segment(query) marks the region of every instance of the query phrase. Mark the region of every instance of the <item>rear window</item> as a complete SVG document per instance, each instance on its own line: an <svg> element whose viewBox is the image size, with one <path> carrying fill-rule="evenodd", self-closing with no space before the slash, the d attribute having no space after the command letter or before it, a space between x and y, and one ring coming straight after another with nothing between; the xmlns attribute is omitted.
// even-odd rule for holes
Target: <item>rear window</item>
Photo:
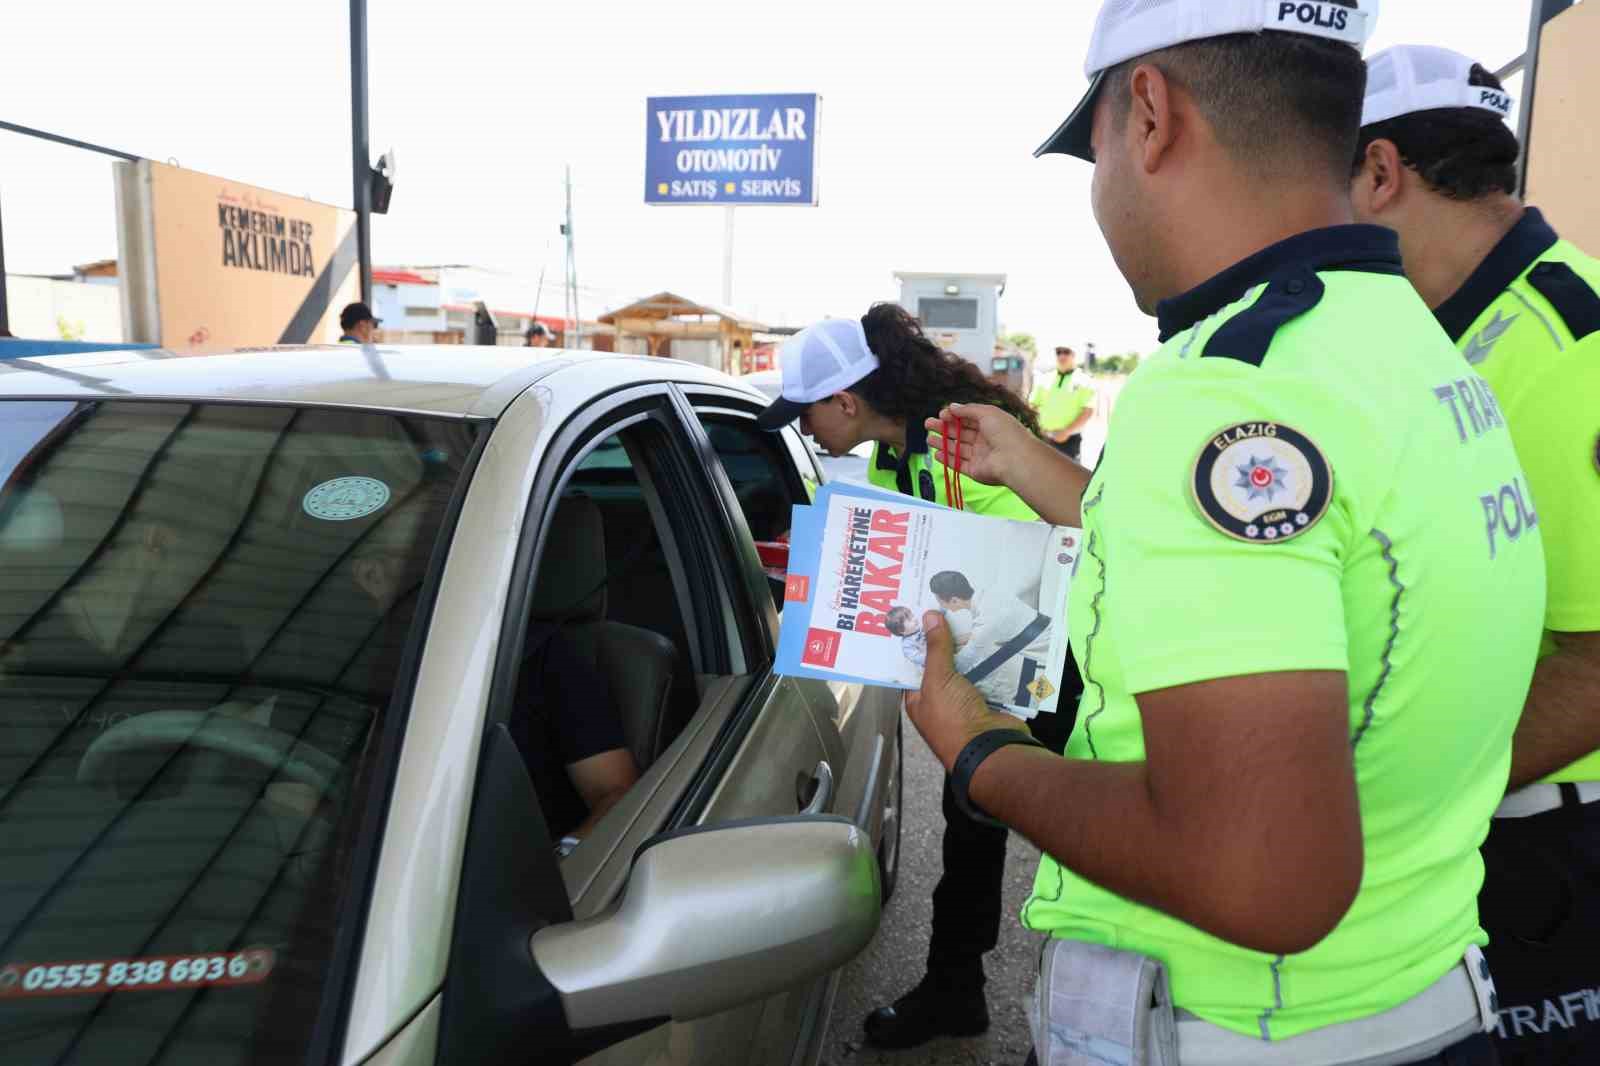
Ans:
<svg viewBox="0 0 1600 1066"><path fill-rule="evenodd" d="M389 779L376 760L397 689L434 549L471 445L471 428L459 422L370 412L235 405L0 400L0 1047L6 1064L213 1064L299 1062L334 972L336 921L364 847L357 831L372 783Z"/></svg>

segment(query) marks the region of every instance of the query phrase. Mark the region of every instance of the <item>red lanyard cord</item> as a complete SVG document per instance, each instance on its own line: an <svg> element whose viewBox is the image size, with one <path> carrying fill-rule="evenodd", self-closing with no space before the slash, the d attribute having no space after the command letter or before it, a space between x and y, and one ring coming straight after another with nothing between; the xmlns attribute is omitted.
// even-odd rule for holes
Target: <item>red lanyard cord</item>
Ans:
<svg viewBox="0 0 1600 1066"><path fill-rule="evenodd" d="M964 493L960 479L961 457L960 449L962 426L961 420L958 418L942 424L941 443L941 459L945 484L947 505L959 510L964 510ZM954 448L952 450L952 423Z"/></svg>

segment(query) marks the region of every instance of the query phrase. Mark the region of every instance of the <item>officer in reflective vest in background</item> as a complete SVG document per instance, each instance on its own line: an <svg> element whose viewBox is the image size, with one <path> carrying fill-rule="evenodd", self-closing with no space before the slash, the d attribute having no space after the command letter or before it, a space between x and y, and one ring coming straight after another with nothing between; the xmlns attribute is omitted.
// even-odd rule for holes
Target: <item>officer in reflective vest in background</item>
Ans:
<svg viewBox="0 0 1600 1066"><path fill-rule="evenodd" d="M1022 921L1047 936L1029 1016L1041 1066L1113 1061L1197 1066L1492 1065L1494 1002L1477 911L1481 845L1506 783L1513 736L1533 672L1544 605L1544 556L1526 480L1506 427L1482 422L1464 436L1442 390L1489 396L1405 278L1394 232L1351 223L1350 176L1367 76L1360 51L1375 22L1375 3L1106 0L1089 47L1087 96L1041 150L1092 160L1091 206L1140 307L1158 317L1162 347L1129 378L1112 418L1109 450L1092 475L994 408L958 405L965 471L1013 490L1049 522L1083 526L1086 543L1072 584L1068 624L1086 688L1065 757L1039 747L954 673L947 626L930 612L923 688L907 700L911 718L947 768L957 803L1024 833L1045 851ZM1505 502L1500 526L1486 525L1484 498Z"/></svg>
<svg viewBox="0 0 1600 1066"><path fill-rule="evenodd" d="M1507 122L1514 103L1493 74L1466 56L1438 47L1404 46L1373 56L1352 193L1358 217L1399 231L1406 273L1473 369L1487 380L1493 392L1442 384L1437 398L1465 442L1508 424L1532 492L1531 509L1487 491L1481 500L1487 534L1503 547L1535 522L1545 545L1548 587L1541 656L1514 740L1509 786L1483 849L1486 875L1479 908L1501 1004L1496 1032L1506 1064L1600 1063L1600 780L1600 294L1600 263L1560 237L1543 216L1516 196L1519 146Z"/></svg>
<svg viewBox="0 0 1600 1066"><path fill-rule="evenodd" d="M1076 366L1076 353L1068 346L1058 346L1055 350L1055 373L1036 386L1029 401L1038 413L1042 434L1065 454L1077 461L1081 455L1082 431L1094 415L1096 394L1088 375Z"/></svg>
<svg viewBox="0 0 1600 1066"><path fill-rule="evenodd" d="M1027 424L1030 433L1037 429L1034 413L1014 393L987 381L976 365L940 348L927 338L916 319L896 304L878 304L859 320L831 319L816 323L785 343L780 353L782 391L759 419L770 431L794 421L822 448L839 456L870 440L874 445L867 472L872 485L950 507L954 486L969 512L1030 522L1038 516L1009 489L986 485L946 468L929 448L925 417L951 401L997 404ZM997 944L1001 914L1007 829L972 819L955 806L947 780L944 792L943 872L934 892L926 976L905 995L871 1013L865 1021L866 1042L880 1048L908 1048L942 1035L971 1036L987 1030L989 1022L982 957ZM1067 712L1037 716L1029 725L1059 746L1072 726ZM921 619L891 618L908 660L922 664L921 641L908 639ZM1059 705L1070 708L1080 685L1069 656Z"/></svg>

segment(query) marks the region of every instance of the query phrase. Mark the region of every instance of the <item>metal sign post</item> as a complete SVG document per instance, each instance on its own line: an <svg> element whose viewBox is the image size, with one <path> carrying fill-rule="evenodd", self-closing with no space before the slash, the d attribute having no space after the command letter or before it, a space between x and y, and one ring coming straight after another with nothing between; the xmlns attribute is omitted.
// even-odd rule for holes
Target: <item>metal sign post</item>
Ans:
<svg viewBox="0 0 1600 1066"><path fill-rule="evenodd" d="M351 99L352 111L353 193L356 222L360 299L370 307L372 296L371 272L372 268L370 223L371 205L371 165L369 152L366 0L350 0Z"/></svg>
<svg viewBox="0 0 1600 1066"><path fill-rule="evenodd" d="M725 208L725 218L723 274L721 302L724 310L731 310L733 303L733 273L736 208L731 205Z"/></svg>

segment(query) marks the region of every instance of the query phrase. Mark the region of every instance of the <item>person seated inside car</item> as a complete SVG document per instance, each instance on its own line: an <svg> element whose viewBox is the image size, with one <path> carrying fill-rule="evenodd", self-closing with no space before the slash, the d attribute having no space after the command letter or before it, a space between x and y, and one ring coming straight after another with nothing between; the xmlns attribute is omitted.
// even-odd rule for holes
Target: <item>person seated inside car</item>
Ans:
<svg viewBox="0 0 1600 1066"><path fill-rule="evenodd" d="M509 730L527 766L552 839L558 841L556 852L565 858L585 839L598 821L621 800L638 778L639 768L626 743L620 716L605 676L589 663L569 634L558 624L533 620L529 626Z"/></svg>

